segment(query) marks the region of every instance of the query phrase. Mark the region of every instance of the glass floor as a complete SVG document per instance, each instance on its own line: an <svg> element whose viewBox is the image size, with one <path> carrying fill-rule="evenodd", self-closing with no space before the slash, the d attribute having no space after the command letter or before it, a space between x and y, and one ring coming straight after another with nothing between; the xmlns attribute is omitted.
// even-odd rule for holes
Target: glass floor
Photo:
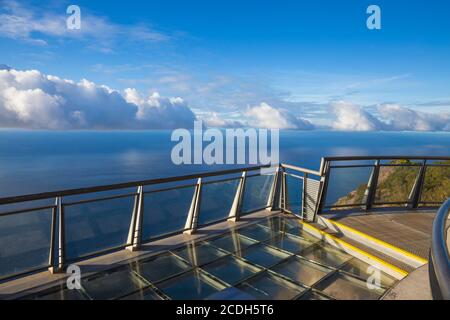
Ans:
<svg viewBox="0 0 450 320"><path fill-rule="evenodd" d="M63 284L26 297L26 299L91 299L95 300L118 299L159 300L176 299L195 300L202 299L283 300L378 299L391 287L396 283L396 279L380 271L380 286L369 285L367 281L373 273L373 267L356 258L325 243L302 230L297 219L291 216L274 216L240 228L232 229L222 235L209 239L186 244L173 250L164 252L150 258L144 258L89 277L83 278L81 282L82 288L78 290L68 290Z"/></svg>

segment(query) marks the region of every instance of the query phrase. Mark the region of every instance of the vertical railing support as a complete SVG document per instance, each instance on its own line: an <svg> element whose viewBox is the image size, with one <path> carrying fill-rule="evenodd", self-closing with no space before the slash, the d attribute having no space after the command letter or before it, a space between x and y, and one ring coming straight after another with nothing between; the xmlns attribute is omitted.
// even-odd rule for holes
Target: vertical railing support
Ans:
<svg viewBox="0 0 450 320"><path fill-rule="evenodd" d="M233 202L233 203L228 216L228 221L230 221L234 222L239 221L240 217L240 213L241 209L245 186L246 180L246 171L244 171L240 179Z"/></svg>
<svg viewBox="0 0 450 320"><path fill-rule="evenodd" d="M274 205L276 197L277 188L280 170L280 168L278 165L275 169L275 171L272 185L270 191L267 204L267 210L269 211L273 211L274 209Z"/></svg>
<svg viewBox="0 0 450 320"><path fill-rule="evenodd" d="M372 172L368 182L368 184L364 195L365 199L365 210L368 211L372 209L376 193L379 174L380 168L380 160L376 160L375 165Z"/></svg>
<svg viewBox="0 0 450 320"><path fill-rule="evenodd" d="M130 246L126 248L131 251L136 251L140 248L142 240L142 230L144 198L143 186L139 186L137 190L137 195L135 196L135 200L132 217L127 242Z"/></svg>
<svg viewBox="0 0 450 320"><path fill-rule="evenodd" d="M318 198L319 203L316 209L316 213L315 216L324 210L324 209L326 205L326 199L328 190L328 186L331 168L330 167L330 161L328 161L323 158L322 157L321 164L320 172L321 174L321 182L319 196L319 200Z"/></svg>
<svg viewBox="0 0 450 320"><path fill-rule="evenodd" d="M308 194L307 193L307 189L308 177L309 177L308 173L305 172L303 176L303 187L302 198L301 215L302 219L304 219L304 215L306 208L307 202L307 198Z"/></svg>
<svg viewBox="0 0 450 320"><path fill-rule="evenodd" d="M55 206L52 210L52 219L51 242L51 250L49 260L50 267L49 270L52 273L58 273L64 271L65 263L65 228L64 207L62 204L62 197L57 197L55 201ZM56 241L56 230L58 230L58 241ZM56 252L56 258L54 257Z"/></svg>
<svg viewBox="0 0 450 320"><path fill-rule="evenodd" d="M192 234L197 230L198 222L201 197L202 182L202 178L199 178L196 185L193 197L188 215L185 226L185 230L184 233L187 234Z"/></svg>
<svg viewBox="0 0 450 320"><path fill-rule="evenodd" d="M426 160L423 160L423 162L421 166L418 174L415 181L408 200L408 206L412 209L417 209L419 205L422 191L425 178L426 166Z"/></svg>

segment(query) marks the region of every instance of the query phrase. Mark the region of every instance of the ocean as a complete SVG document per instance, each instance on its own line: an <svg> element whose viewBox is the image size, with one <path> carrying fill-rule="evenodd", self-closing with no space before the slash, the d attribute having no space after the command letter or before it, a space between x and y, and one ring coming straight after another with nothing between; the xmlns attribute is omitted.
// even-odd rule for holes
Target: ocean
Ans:
<svg viewBox="0 0 450 320"><path fill-rule="evenodd" d="M63 132L45 131L1 130L0 135L0 197L84 187L178 175L221 169L231 169L233 165L174 165L171 160L171 150L176 143L171 141L171 131L69 131ZM320 131L280 131L280 161L286 163L313 169L319 169L321 156L382 155L417 155L450 156L450 133L386 132L342 132Z"/></svg>

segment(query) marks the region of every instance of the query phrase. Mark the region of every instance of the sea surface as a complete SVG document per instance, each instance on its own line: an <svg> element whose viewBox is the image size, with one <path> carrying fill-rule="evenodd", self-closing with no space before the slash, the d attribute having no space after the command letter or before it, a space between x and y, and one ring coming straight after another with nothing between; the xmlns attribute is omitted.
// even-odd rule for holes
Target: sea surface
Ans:
<svg viewBox="0 0 450 320"><path fill-rule="evenodd" d="M174 165L171 160L171 151L177 142L171 142L171 131L98 131L64 132L42 131L2 130L0 134L0 197L92 186L170 176L221 169L230 169L234 165ZM383 132L280 131L280 161L286 163L313 169L319 169L321 157L326 156L377 155L417 155L450 156L450 133Z"/></svg>

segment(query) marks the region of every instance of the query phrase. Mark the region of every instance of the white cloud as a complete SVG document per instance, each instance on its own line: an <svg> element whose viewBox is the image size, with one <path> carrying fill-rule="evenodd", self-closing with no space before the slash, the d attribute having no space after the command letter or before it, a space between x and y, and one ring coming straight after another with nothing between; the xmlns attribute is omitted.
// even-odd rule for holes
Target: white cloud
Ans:
<svg viewBox="0 0 450 320"><path fill-rule="evenodd" d="M45 129L136 129L192 127L195 115L181 98L165 98L156 93L146 98L141 97L135 89L127 89L123 95L119 92L83 79L77 83L71 80L66 80L53 76L45 75L36 70L22 71L12 70L0 70L0 127L30 128Z"/></svg>
<svg viewBox="0 0 450 320"><path fill-rule="evenodd" d="M202 119L206 125L206 126L210 127L229 128L235 128L244 127L245 125L243 122L231 119L226 119L216 112L212 112L212 113L207 115Z"/></svg>
<svg viewBox="0 0 450 320"><path fill-rule="evenodd" d="M83 10L81 12L81 30L69 30L66 26L66 20L68 16L65 11L65 7L61 7L60 12L56 13L47 9L37 8L30 5L25 6L14 0L1 1L0 16L0 36L8 38L21 40L38 45L45 45L48 41L43 37L57 37L60 39L86 39L95 40L95 45L97 49L105 52L111 52L110 45L118 39L123 42L131 40L143 42L157 42L169 39L168 35L153 30L143 25L134 25L132 26L115 24L102 17L95 16Z"/></svg>
<svg viewBox="0 0 450 320"><path fill-rule="evenodd" d="M286 129L291 129L308 130L314 128L313 124L307 120L302 119L297 117L285 109L275 108L264 102L259 105L252 107L245 112L248 122L252 126L261 128Z"/></svg>
<svg viewBox="0 0 450 320"><path fill-rule="evenodd" d="M331 105L332 110L335 115L335 119L332 124L332 128L336 130L353 131L366 131L383 130L385 126L383 123L368 112L359 106L342 101L336 102Z"/></svg>

